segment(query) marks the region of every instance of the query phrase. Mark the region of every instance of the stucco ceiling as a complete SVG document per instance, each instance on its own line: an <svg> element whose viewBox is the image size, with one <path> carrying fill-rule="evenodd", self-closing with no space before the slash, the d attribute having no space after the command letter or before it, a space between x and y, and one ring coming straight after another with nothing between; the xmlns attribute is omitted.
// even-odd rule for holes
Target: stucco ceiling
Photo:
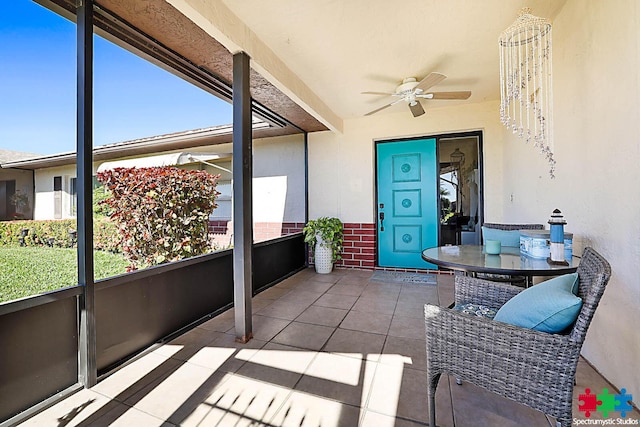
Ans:
<svg viewBox="0 0 640 427"><path fill-rule="evenodd" d="M361 116L388 101L383 97L360 94L364 91L393 91L404 77L422 78L430 72L437 71L449 77L433 90L472 90L472 97L465 101L424 101L427 114L415 120L428 120L428 109L465 102L481 102L499 99L499 60L497 42L500 33L514 21L522 7L531 7L534 15L544 17L552 21L564 4L564 0L411 0L399 2L363 0L274 0L266 3L261 0L222 0L225 6L243 22L332 111L343 120ZM407 107L402 103L378 113L389 114L405 110L409 114Z"/></svg>

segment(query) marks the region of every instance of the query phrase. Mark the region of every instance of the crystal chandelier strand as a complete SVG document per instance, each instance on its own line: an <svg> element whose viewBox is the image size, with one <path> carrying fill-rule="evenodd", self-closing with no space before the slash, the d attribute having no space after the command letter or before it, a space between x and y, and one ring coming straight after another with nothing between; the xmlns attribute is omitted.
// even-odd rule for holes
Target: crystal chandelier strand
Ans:
<svg viewBox="0 0 640 427"><path fill-rule="evenodd" d="M540 122L540 118L542 115L542 106L545 99L545 94L542 88L542 80L541 80L543 64L540 48L534 50L534 57L536 61L535 73L533 77L536 93L536 101L533 118L535 126L534 139L535 146L539 148L539 135L543 133L542 123Z"/></svg>
<svg viewBox="0 0 640 427"><path fill-rule="evenodd" d="M501 101L500 102L500 118L503 125L504 125L504 107L505 91L504 70L503 63L504 65L504 53L503 49L499 49L499 71L500 75L499 76Z"/></svg>
<svg viewBox="0 0 640 427"><path fill-rule="evenodd" d="M522 49L518 49L518 64L517 64L519 76L519 81L525 83L523 84L521 83L519 87L520 90L518 100L519 114L519 118L518 135L521 139L523 136L523 106L524 98L523 93L527 93L526 89L527 87L527 83L523 75L523 71L524 65L522 56ZM519 45L522 45L521 36L523 32L518 32L518 41Z"/></svg>
<svg viewBox="0 0 640 427"><path fill-rule="evenodd" d="M548 103L547 107L548 115L548 123L549 135L547 144L552 152L554 148L554 142L553 135L551 131L553 127L553 91L549 91L547 95ZM550 30L547 34L547 47L548 51L547 70L546 74L548 82L549 87L551 87L552 69L552 34ZM555 167L555 160L553 160L553 164Z"/></svg>
<svg viewBox="0 0 640 427"><path fill-rule="evenodd" d="M539 132L537 116L540 103L540 87L538 79L538 75L540 67L539 57L537 55L536 49L532 45L530 54L531 60L531 73L532 97L531 120L531 139L532 137L535 145L535 137Z"/></svg>
<svg viewBox="0 0 640 427"><path fill-rule="evenodd" d="M532 113L532 96L535 96L535 86L533 94L527 90L526 97L526 114L527 124L526 129L527 129L525 142L529 143L531 136L531 122L530 118ZM527 74L526 78L528 84L531 80L529 57L529 44L525 44L525 58ZM525 39L528 39L529 35L528 29L525 29Z"/></svg>
<svg viewBox="0 0 640 427"><path fill-rule="evenodd" d="M550 166L549 175L554 178L555 162L553 155L553 129L552 116L553 112L552 83L552 53L551 24L544 19L531 15L529 9L524 9L513 24L502 33L499 39L500 56L500 77L501 93L500 116L501 122L528 143L533 138L534 144L546 158Z"/></svg>

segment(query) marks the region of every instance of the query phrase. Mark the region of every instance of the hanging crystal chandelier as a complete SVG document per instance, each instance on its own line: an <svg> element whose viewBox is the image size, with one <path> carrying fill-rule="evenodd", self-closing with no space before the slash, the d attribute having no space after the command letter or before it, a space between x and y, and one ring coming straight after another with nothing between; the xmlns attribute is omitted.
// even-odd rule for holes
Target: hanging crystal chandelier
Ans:
<svg viewBox="0 0 640 427"><path fill-rule="evenodd" d="M514 23L505 30L499 38L500 60L500 87L501 93L500 116L503 124L528 143L532 140L549 162L550 167L549 174L554 179L555 161L553 157L552 88L552 49L551 24L545 19L531 15L529 8L524 8Z"/></svg>

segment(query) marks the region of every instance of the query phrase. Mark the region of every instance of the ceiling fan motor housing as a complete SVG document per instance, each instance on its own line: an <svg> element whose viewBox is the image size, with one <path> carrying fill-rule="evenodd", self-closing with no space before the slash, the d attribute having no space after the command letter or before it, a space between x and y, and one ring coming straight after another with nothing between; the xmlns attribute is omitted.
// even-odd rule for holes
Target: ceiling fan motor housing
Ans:
<svg viewBox="0 0 640 427"><path fill-rule="evenodd" d="M405 78L402 83L402 84L397 87L395 92L397 93L395 94L402 94L410 92L412 92L414 89L418 84L417 80L415 78L409 77L411 78Z"/></svg>

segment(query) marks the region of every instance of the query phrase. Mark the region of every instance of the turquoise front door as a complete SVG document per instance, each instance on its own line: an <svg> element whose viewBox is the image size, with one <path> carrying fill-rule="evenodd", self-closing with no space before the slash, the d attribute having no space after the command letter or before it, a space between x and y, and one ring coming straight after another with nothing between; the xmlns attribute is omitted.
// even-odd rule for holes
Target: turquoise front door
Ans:
<svg viewBox="0 0 640 427"><path fill-rule="evenodd" d="M421 259L421 250L438 245L438 206L437 173L438 167L435 138L403 141L378 143L376 147L377 175L377 219L378 265L386 267L423 268L435 268L437 267Z"/></svg>

